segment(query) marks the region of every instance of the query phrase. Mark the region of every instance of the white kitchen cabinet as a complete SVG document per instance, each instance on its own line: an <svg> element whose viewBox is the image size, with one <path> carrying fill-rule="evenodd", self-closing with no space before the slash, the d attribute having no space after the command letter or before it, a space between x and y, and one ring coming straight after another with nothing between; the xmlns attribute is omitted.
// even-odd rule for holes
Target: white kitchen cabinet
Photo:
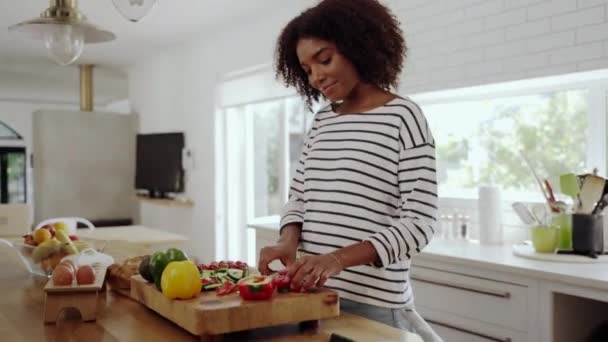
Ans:
<svg viewBox="0 0 608 342"><path fill-rule="evenodd" d="M412 259L411 280L414 291L416 309L435 329L446 342L473 341L538 342L583 341L593 328L608 319L608 269L605 263L581 263L551 262L525 259L515 256L510 245L481 245L475 242L440 239L436 238L421 253ZM259 238L258 248L275 242L278 237L278 219L255 227Z"/></svg>
<svg viewBox="0 0 608 342"><path fill-rule="evenodd" d="M476 320L470 319L451 313L447 313L417 305L417 310L433 328L440 337L447 342L460 341L465 342L488 342L492 341L497 342L519 342L538 341L531 337L528 333L506 328L496 325L486 323Z"/></svg>
<svg viewBox="0 0 608 342"><path fill-rule="evenodd" d="M412 272L410 280L414 289L416 309L445 341L480 341L517 342L534 341L528 337L528 331L535 328L530 326L528 305L532 289L525 285L509 283L435 268L428 268L421 266L414 266Z"/></svg>
<svg viewBox="0 0 608 342"><path fill-rule="evenodd" d="M497 281L419 266L412 268L411 280L415 295L416 304L460 316L525 332L528 328L528 286Z"/></svg>
<svg viewBox="0 0 608 342"><path fill-rule="evenodd" d="M476 332L462 328L441 324L441 325L429 322L429 323L434 330L444 341L455 342L486 342L490 341L503 342L513 342L528 341L527 335L518 332L514 332L508 337L493 336L486 333L482 333Z"/></svg>

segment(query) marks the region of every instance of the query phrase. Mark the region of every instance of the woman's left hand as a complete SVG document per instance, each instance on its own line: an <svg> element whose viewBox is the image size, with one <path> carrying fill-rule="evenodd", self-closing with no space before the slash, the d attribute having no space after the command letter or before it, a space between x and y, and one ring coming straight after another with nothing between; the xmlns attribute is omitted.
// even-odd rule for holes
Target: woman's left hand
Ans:
<svg viewBox="0 0 608 342"><path fill-rule="evenodd" d="M321 287L324 285L328 278L339 273L343 268L336 255L324 254L326 255L306 256L300 258L294 263L287 268L288 273L291 279L291 288L294 290L306 291L314 286Z"/></svg>

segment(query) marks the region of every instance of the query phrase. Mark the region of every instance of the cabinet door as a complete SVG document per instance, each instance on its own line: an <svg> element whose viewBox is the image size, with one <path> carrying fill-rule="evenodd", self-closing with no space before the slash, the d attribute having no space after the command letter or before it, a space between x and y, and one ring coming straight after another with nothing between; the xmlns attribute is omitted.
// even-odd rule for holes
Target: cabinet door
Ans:
<svg viewBox="0 0 608 342"><path fill-rule="evenodd" d="M520 333L516 333L515 335L506 337L494 336L488 335L482 336L476 333L462 330L458 328L448 327L442 324L429 323L434 330L444 341L455 342L523 342L528 340L522 339Z"/></svg>
<svg viewBox="0 0 608 342"><path fill-rule="evenodd" d="M483 322L521 331L528 331L528 287L518 285L443 271L421 267L413 267L412 271L411 280L414 291L416 303L425 307Z"/></svg>
<svg viewBox="0 0 608 342"><path fill-rule="evenodd" d="M455 341L480 342L532 342L527 332L520 331L489 323L478 320L467 318L462 316L425 307L420 305L416 305L418 313L430 324L438 335L442 337L444 341L449 342Z"/></svg>

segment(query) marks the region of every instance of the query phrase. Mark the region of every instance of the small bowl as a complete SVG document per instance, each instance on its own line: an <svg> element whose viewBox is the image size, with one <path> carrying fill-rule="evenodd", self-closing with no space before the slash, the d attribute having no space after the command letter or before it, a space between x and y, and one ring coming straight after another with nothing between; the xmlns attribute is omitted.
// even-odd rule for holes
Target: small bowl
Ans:
<svg viewBox="0 0 608 342"><path fill-rule="evenodd" d="M554 253L558 245L559 239L559 228L556 226L536 226L531 228L531 238L535 251L539 253Z"/></svg>

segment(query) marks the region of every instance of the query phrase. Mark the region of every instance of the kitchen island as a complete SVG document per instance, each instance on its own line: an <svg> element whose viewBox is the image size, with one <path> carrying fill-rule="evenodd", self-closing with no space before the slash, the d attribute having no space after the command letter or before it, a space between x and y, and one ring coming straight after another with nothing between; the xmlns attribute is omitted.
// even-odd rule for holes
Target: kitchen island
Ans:
<svg viewBox="0 0 608 342"><path fill-rule="evenodd" d="M57 324L43 324L44 294L43 289L47 279L29 275L20 265L9 258L0 262L0 340L5 341L142 341L150 342L157 341L199 341L198 337L191 334L137 302L109 290L101 297L98 308L98 316L96 322L82 323L78 313L70 310L65 310ZM245 332L225 336L224 341L328 341L331 334L336 333L357 341L389 341L418 342L422 341L417 335L405 332L380 323L349 314L343 314L338 318L321 321L318 329L300 330L297 325L288 325Z"/></svg>

